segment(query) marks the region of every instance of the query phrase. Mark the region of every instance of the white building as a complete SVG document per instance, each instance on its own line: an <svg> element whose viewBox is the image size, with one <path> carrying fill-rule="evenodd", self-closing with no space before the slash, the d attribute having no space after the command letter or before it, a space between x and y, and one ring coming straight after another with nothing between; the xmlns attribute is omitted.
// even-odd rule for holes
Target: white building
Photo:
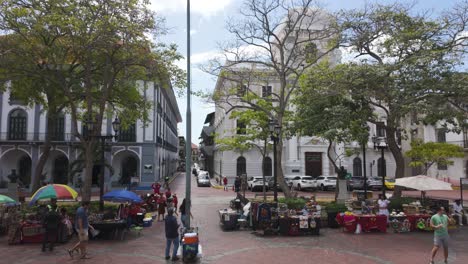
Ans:
<svg viewBox="0 0 468 264"><path fill-rule="evenodd" d="M53 132L46 131L46 112L41 105L34 105L30 107L10 96L10 92L7 88L4 92L0 92L0 182L8 181L7 176L15 169L21 180L27 187L31 182L31 177L34 175L37 163L43 152L43 145L46 133L52 133L52 148L43 172L45 182L62 183L76 182L77 179L70 179L69 175L72 163L78 158L80 153L78 139L71 134L72 128L71 116L65 112L56 121L57 127ZM132 176L137 178L141 186L149 186L152 182L175 172L178 158L178 145L177 124L182 121L173 90L161 88L153 82L138 81L145 98L153 103L148 125L144 126L139 120L127 129L121 131L118 140L108 144L111 149L104 154L108 164L112 164L114 175L109 175L109 170L106 169L105 176L106 182L116 186L129 183ZM101 135L112 134L112 123L114 118L103 121ZM97 184L100 164L96 164L93 169L93 184ZM83 125L79 122L79 126Z"/></svg>

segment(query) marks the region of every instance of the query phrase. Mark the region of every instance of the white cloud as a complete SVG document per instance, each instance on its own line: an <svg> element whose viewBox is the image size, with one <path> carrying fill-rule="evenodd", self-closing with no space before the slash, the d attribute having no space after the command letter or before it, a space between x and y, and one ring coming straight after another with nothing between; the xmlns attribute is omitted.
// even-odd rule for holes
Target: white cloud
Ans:
<svg viewBox="0 0 468 264"><path fill-rule="evenodd" d="M203 15L204 16L210 16L214 15L222 10L233 2L233 0L191 0L191 12ZM166 12L181 13L185 12L187 4L187 0L151 0L151 7L158 12Z"/></svg>

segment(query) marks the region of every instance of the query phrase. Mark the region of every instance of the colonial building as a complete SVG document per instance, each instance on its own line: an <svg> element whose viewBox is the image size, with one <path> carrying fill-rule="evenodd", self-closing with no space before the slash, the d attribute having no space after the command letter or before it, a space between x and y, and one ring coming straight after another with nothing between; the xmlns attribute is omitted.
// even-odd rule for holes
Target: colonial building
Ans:
<svg viewBox="0 0 468 264"><path fill-rule="evenodd" d="M45 182L62 183L76 183L80 175L72 179L70 172L72 163L76 162L80 154L79 141L71 134L72 128L71 116L65 112L57 118L54 131L46 131L46 117L47 113L41 105L27 106L10 95L10 91L7 88L4 92L0 92L0 181L6 181L9 174L15 169L23 184L28 188L35 171L37 163L44 150L43 146L46 133L52 133L52 148L47 162L42 173ZM150 121L145 127L140 120L120 132L117 140L109 143L109 151L105 152L106 163L111 164L115 174L111 175L107 169L105 175L107 186L117 186L129 184L132 178L142 186L149 186L152 182L175 172L178 158L178 145L177 124L182 121L173 90L161 88L153 82L138 81L145 98L153 104L149 117ZM111 119L103 120L101 134L112 134L112 122L115 117ZM93 171L93 184L97 184L101 164L95 164ZM83 126L79 121L77 126Z"/></svg>

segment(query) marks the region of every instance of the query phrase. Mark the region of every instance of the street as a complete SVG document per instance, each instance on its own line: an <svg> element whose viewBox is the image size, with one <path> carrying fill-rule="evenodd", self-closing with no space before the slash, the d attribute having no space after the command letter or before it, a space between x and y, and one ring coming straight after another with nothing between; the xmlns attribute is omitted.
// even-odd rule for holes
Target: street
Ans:
<svg viewBox="0 0 468 264"><path fill-rule="evenodd" d="M226 192L221 189L202 187L196 187L195 177L192 177L192 184L193 216L192 225L199 228L201 243L203 247L203 257L201 263L339 263L428 263L433 237L433 233L416 232L404 234L383 233L368 233L359 235L344 233L339 229L323 228L320 236L289 237L277 236L269 237L253 234L251 230L224 232L220 229L217 210L227 207L234 195L233 191ZM154 222L152 227L146 228L142 231L140 236L132 232L122 241L96 240L90 241L89 253L92 259L86 260L71 260L66 251L75 241L76 237L69 243L57 246L52 253L47 252L41 253L40 244L27 244L11 246L7 245L6 236L0 237L0 248L1 256L0 263L93 263L166 263L164 256L165 239L164 234L164 226L162 222ZM466 263L468 259L468 252L465 248L468 244L468 227L451 231L452 240L450 250L449 263ZM184 173L171 183L173 192L178 195L180 203L185 195L185 184ZM436 263L442 263L442 251L437 258Z"/></svg>

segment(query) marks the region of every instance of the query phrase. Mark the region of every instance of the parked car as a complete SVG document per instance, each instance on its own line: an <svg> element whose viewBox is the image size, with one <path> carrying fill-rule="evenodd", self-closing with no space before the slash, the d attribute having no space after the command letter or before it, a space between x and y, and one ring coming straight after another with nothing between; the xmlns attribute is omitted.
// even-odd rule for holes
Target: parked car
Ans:
<svg viewBox="0 0 468 264"><path fill-rule="evenodd" d="M273 189L274 183L274 179L275 178L271 177L267 180L268 188L269 190L273 190L274 188ZM278 181L277 184L277 189L278 191L282 191L281 185L280 185ZM285 181L286 186L289 186L287 182L286 181L285 179L284 183Z"/></svg>
<svg viewBox="0 0 468 264"><path fill-rule="evenodd" d="M263 176L250 176L247 181L247 185L248 189L253 190L251 191L257 190L255 189L262 190L263 188ZM270 177L266 177L267 182L265 183L266 185L267 191L268 189L268 181Z"/></svg>
<svg viewBox="0 0 468 264"><path fill-rule="evenodd" d="M300 175L302 176L297 176L292 179L292 186L298 190L307 189L313 189L317 188L316 181L310 176Z"/></svg>
<svg viewBox="0 0 468 264"><path fill-rule="evenodd" d="M198 178L197 176L197 185L198 187L205 186L209 187L211 186L209 174L207 171L201 171L199 174Z"/></svg>
<svg viewBox="0 0 468 264"><path fill-rule="evenodd" d="M324 191L327 190L336 188L337 181L337 177L335 176L318 176L315 181L317 188L319 188Z"/></svg>
<svg viewBox="0 0 468 264"><path fill-rule="evenodd" d="M302 176L300 175L284 175L285 182L286 182L288 186L291 186L292 184L292 180L298 176Z"/></svg>
<svg viewBox="0 0 468 264"><path fill-rule="evenodd" d="M385 181L385 185L386 189L393 190L395 186L395 179L391 178L390 179L386 178Z"/></svg>
<svg viewBox="0 0 468 264"><path fill-rule="evenodd" d="M351 191L355 189L363 189L364 187L364 177L360 176L355 176L351 177L347 182L347 188L350 192Z"/></svg>
<svg viewBox="0 0 468 264"><path fill-rule="evenodd" d="M377 190L381 190L382 188L382 180L384 180L380 177L370 177L369 179L368 177L367 185L369 189Z"/></svg>

